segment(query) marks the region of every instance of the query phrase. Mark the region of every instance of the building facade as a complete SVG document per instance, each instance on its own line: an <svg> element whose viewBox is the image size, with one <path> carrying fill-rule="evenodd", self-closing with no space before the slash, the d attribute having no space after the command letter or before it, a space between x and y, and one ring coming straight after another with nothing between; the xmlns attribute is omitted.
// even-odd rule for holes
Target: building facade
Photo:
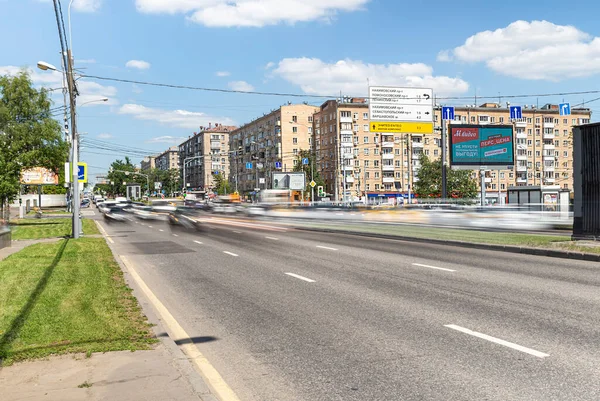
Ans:
<svg viewBox="0 0 600 401"><path fill-rule="evenodd" d="M144 157L140 163L140 166L141 170L145 170L146 171L153 169L156 167L155 161L156 157L155 155L150 155L152 156L148 156Z"/></svg>
<svg viewBox="0 0 600 401"><path fill-rule="evenodd" d="M286 104L268 114L242 126L231 133L229 142L231 171L230 180L241 194L253 193L255 188L264 189L272 188L273 173L279 171L292 171L302 150L308 150L312 148L313 115L320 108L305 104Z"/></svg>
<svg viewBox="0 0 600 401"><path fill-rule="evenodd" d="M382 134L370 132L368 103L359 98L326 101L314 115L313 124L316 165L326 184L325 192L334 200L358 200L365 196L380 201L386 198L407 197L418 178L421 154L425 154L432 160L441 158L442 147L441 136L441 108L435 108L435 129L433 134ZM448 134L452 124L491 124L510 125L514 126L515 162L513 169L485 171L486 197L489 203L504 203L509 186L537 185L550 186L573 190L572 127L590 122L591 110L583 108L573 108L570 116L560 116L558 106L549 104L539 108L532 106L523 106L523 119L511 120L509 106L503 107L495 103L487 103L479 106L455 107L455 120L447 122ZM473 176L480 186L480 172L474 172Z"/></svg>
<svg viewBox="0 0 600 401"><path fill-rule="evenodd" d="M166 171L172 169L179 169L179 159L178 148L175 146L168 149L168 150L159 155L154 159L155 167L158 169Z"/></svg>
<svg viewBox="0 0 600 401"><path fill-rule="evenodd" d="M214 179L213 174L222 174L226 180L229 175L229 160L228 156L229 138L231 133L237 127L217 124L213 127L212 124L208 127L201 127L201 132L196 132L178 147L179 157L179 164L181 169L182 179L184 187L190 190L196 190L209 192L213 189L214 183Z"/></svg>

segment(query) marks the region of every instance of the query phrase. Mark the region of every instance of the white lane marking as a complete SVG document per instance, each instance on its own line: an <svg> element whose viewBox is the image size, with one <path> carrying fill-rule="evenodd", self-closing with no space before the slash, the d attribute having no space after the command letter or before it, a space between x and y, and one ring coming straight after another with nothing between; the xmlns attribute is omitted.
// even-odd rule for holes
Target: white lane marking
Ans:
<svg viewBox="0 0 600 401"><path fill-rule="evenodd" d="M192 242L199 244L204 244L202 242L195 240Z"/></svg>
<svg viewBox="0 0 600 401"><path fill-rule="evenodd" d="M196 369L205 380L217 399L225 401L239 401L238 397L208 360L193 343L185 343L179 346L193 363ZM174 339L187 339L192 338L183 328L164 305L156 296L146 284L136 271L132 263L123 255L119 255L123 263L132 277L137 283L155 309L158 313L169 332L170 337Z"/></svg>
<svg viewBox="0 0 600 401"><path fill-rule="evenodd" d="M516 350L535 356L539 358L545 358L551 355L545 353L510 342L487 335L482 333L476 332L466 328L452 324L443 325L448 328L462 332L466 334L487 340Z"/></svg>
<svg viewBox="0 0 600 401"><path fill-rule="evenodd" d="M176 234L172 234L173 236L177 237L180 235Z"/></svg>
<svg viewBox="0 0 600 401"><path fill-rule="evenodd" d="M149 225L148 227L150 228L154 228L153 227Z"/></svg>
<svg viewBox="0 0 600 401"><path fill-rule="evenodd" d="M241 232L240 231L232 230L234 233L241 234Z"/></svg>
<svg viewBox="0 0 600 401"><path fill-rule="evenodd" d="M279 239L275 237L271 237L267 236L264 238L273 240L277 241Z"/></svg>
<svg viewBox="0 0 600 401"><path fill-rule="evenodd" d="M412 263L412 265L416 266L423 267L440 270L451 272L455 272L457 270L447 269L449 268L444 268L428 265L416 263Z"/></svg>
<svg viewBox="0 0 600 401"><path fill-rule="evenodd" d="M164 232L164 230L163 229L159 229L160 232Z"/></svg>
<svg viewBox="0 0 600 401"><path fill-rule="evenodd" d="M238 255L237 254L226 251L223 251L223 253L236 257L240 256Z"/></svg>
<svg viewBox="0 0 600 401"><path fill-rule="evenodd" d="M323 246L315 246L318 248L329 250L337 251L339 249Z"/></svg>
<svg viewBox="0 0 600 401"><path fill-rule="evenodd" d="M95 222L102 234L111 244L113 244L115 243L113 239L109 237L107 233L99 221L95 220Z"/></svg>
<svg viewBox="0 0 600 401"><path fill-rule="evenodd" d="M311 283L315 282L316 281L311 279L292 273L285 273L285 274L298 279Z"/></svg>

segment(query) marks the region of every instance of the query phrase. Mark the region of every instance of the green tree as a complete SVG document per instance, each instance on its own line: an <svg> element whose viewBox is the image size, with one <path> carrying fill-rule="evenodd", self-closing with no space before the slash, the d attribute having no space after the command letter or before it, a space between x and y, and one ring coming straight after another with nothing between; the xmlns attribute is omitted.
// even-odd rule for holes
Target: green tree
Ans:
<svg viewBox="0 0 600 401"><path fill-rule="evenodd" d="M441 198L442 176L442 164L441 159L431 161L427 155L421 154L419 161L421 166L417 174L418 181L414 183L413 189L415 194L420 198ZM464 198L471 199L476 197L478 192L477 183L472 177L472 171L466 170L454 170L447 168L447 188L448 196L454 198Z"/></svg>
<svg viewBox="0 0 600 401"><path fill-rule="evenodd" d="M320 175L317 166L312 164L315 163L314 156L310 150L300 150L296 158L296 163L292 170L295 172L304 172L306 179L305 195L311 194L311 189L310 185L311 179L315 181L316 184L315 189L315 195L316 197L317 186L325 186L324 179ZM302 164L302 159L308 158L308 164L306 165Z"/></svg>
<svg viewBox="0 0 600 401"><path fill-rule="evenodd" d="M123 160L117 160L112 163L107 176L107 180L115 184L110 184L109 189L107 192L114 196L124 196L126 193L126 187L123 183L138 183L142 188L146 189L146 178L136 173L136 169L128 156Z"/></svg>
<svg viewBox="0 0 600 401"><path fill-rule="evenodd" d="M223 174L219 173L217 174L213 174L213 178L214 184L213 191L218 195L224 195L228 194L232 192L230 183L228 181L224 176Z"/></svg>
<svg viewBox="0 0 600 401"><path fill-rule="evenodd" d="M59 122L53 119L50 111L51 101L45 89L38 90L34 88L27 72L23 71L14 76L0 76L0 209L4 219L8 220L8 205L19 195L21 171L32 167L45 167L58 173L67 159L68 145L63 141Z"/></svg>

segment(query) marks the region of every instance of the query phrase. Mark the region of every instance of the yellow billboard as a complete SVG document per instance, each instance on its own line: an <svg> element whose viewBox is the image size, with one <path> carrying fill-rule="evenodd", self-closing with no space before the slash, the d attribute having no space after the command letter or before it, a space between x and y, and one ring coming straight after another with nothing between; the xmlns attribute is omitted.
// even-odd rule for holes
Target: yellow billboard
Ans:
<svg viewBox="0 0 600 401"><path fill-rule="evenodd" d="M21 178L20 183L26 185L58 185L59 181L58 175L52 171L42 167L35 167L30 169L24 170L21 173Z"/></svg>
<svg viewBox="0 0 600 401"><path fill-rule="evenodd" d="M387 133L399 133L422 134L432 134L434 131L433 123L427 122L396 122L392 121L386 122L376 121L372 121L370 125L370 132Z"/></svg>

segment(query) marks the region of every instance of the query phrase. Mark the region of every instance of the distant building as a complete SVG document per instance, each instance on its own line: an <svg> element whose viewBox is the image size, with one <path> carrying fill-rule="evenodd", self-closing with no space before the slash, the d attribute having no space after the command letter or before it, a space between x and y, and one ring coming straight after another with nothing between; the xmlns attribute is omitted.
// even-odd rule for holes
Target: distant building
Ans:
<svg viewBox="0 0 600 401"><path fill-rule="evenodd" d="M214 181L213 174L218 173L223 175L227 181L229 174L229 164L228 153L229 135L237 127L233 126L224 126L220 124L213 126L209 123L209 127L201 127L201 132L196 132L178 147L179 161L183 182L187 189L210 191L213 189Z"/></svg>
<svg viewBox="0 0 600 401"><path fill-rule="evenodd" d="M177 146L173 146L166 151L159 155L155 159L155 168L162 170L179 169L179 154Z"/></svg>
<svg viewBox="0 0 600 401"><path fill-rule="evenodd" d="M156 156L154 155L150 155L152 156L148 156L144 157L140 164L141 170L150 170L155 168L156 166L155 162Z"/></svg>
<svg viewBox="0 0 600 401"><path fill-rule="evenodd" d="M242 126L231 133L229 142L231 171L230 182L236 183L240 193L251 193L255 188L266 189L272 188L272 181L273 173L279 171L292 171L301 150L310 150L312 146L313 115L320 107L303 104L287 104L249 123ZM247 168L247 163L252 163L252 168Z"/></svg>

